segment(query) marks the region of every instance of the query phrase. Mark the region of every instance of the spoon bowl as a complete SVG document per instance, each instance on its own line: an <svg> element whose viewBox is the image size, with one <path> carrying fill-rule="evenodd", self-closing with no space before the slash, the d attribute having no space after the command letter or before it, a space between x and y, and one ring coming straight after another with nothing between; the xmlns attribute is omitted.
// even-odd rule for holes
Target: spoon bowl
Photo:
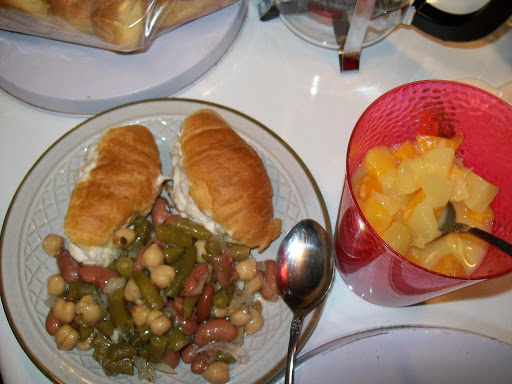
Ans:
<svg viewBox="0 0 512 384"><path fill-rule="evenodd" d="M305 219L294 225L287 234L279 247L276 259L276 283L281 297L292 311L293 317L290 332L285 383L292 383L295 355L304 317L324 300L331 285L334 274L334 250L330 236L321 225L311 219Z"/></svg>
<svg viewBox="0 0 512 384"><path fill-rule="evenodd" d="M476 227L473 227L467 224L458 222L456 220L456 212L452 203L448 202L444 208L441 217L442 219L439 224L439 229L441 233L440 237L453 233L468 233L481 239L512 257L512 244L507 242L488 232Z"/></svg>

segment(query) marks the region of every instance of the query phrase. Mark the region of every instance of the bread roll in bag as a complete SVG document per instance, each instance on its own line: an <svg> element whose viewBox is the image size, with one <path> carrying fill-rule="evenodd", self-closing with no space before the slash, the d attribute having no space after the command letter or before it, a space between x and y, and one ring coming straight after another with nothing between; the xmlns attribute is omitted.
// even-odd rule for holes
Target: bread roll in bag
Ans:
<svg viewBox="0 0 512 384"><path fill-rule="evenodd" d="M187 117L183 122L181 134L172 154L173 162L173 184L171 192L171 198L178 211L185 212L193 219L203 223L212 231L223 230L234 240L250 247L257 247L261 253L281 232L281 220L273 217L272 186L262 160L251 146L240 137L218 113L209 109L202 109ZM205 216L215 222L210 224Z"/></svg>
<svg viewBox="0 0 512 384"><path fill-rule="evenodd" d="M86 264L108 264L107 259L112 259L114 254L104 254L113 248L111 239L115 230L130 225L138 215L146 216L151 209L155 199L159 195L164 178L161 174L161 167L157 146L151 132L143 125L131 125L111 129L101 137L96 147L89 147L78 176L77 184L72 192L67 212L64 219L64 231L70 242L69 250L77 260Z"/></svg>

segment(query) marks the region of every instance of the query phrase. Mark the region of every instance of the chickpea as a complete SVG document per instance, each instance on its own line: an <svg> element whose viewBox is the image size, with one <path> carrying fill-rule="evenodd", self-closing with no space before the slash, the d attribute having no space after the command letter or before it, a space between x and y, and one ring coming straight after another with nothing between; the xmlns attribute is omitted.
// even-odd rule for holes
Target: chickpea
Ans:
<svg viewBox="0 0 512 384"><path fill-rule="evenodd" d="M176 273L172 266L161 264L163 265L158 265L150 268L150 277L153 284L159 288L164 288L168 286L174 278Z"/></svg>
<svg viewBox="0 0 512 384"><path fill-rule="evenodd" d="M236 326L243 326L247 324L251 319L251 315L248 309L245 305L243 305L231 315L230 316L230 321Z"/></svg>
<svg viewBox="0 0 512 384"><path fill-rule="evenodd" d="M136 301L141 299L141 294L139 289L136 283L133 279L129 279L124 288L124 297L126 301L131 302L136 302Z"/></svg>
<svg viewBox="0 0 512 384"><path fill-rule="evenodd" d="M64 293L64 292L66 288L66 283L62 276L58 274L56 274L49 277L47 284L47 291L49 295L59 296Z"/></svg>
<svg viewBox="0 0 512 384"><path fill-rule="evenodd" d="M63 323L67 324L73 321L75 313L75 307L76 307L75 303L63 299L59 299L54 305L53 309L55 317Z"/></svg>
<svg viewBox="0 0 512 384"><path fill-rule="evenodd" d="M60 328L55 335L55 341L58 349L68 350L72 350L76 344L78 340L79 336L77 331L69 325L65 324Z"/></svg>
<svg viewBox="0 0 512 384"><path fill-rule="evenodd" d="M155 266L160 265L164 263L164 255L158 244L154 243L148 247L144 252L142 256L142 261L145 268L148 269Z"/></svg>
<svg viewBox="0 0 512 384"><path fill-rule="evenodd" d="M131 308L130 312L134 321L134 325L140 326L146 324L146 320L148 315L150 312L149 308L145 305L136 305Z"/></svg>
<svg viewBox="0 0 512 384"><path fill-rule="evenodd" d="M212 315L216 318L225 318L227 315L227 308L223 308L223 309L215 307L213 307L212 310Z"/></svg>
<svg viewBox="0 0 512 384"><path fill-rule="evenodd" d="M255 259L251 257L241 261L237 264L236 263L235 269L238 273L239 277L239 280L246 281L251 281L256 275L257 274L256 263Z"/></svg>
<svg viewBox="0 0 512 384"><path fill-rule="evenodd" d="M77 349L81 351L85 351L89 350L93 347L93 343L94 337L91 336L85 340L81 341L77 341L76 346Z"/></svg>
<svg viewBox="0 0 512 384"><path fill-rule="evenodd" d="M44 239L42 244L42 248L44 252L48 255L54 258L57 254L62 248L64 244L64 241L62 237L58 235L54 234L48 234Z"/></svg>
<svg viewBox="0 0 512 384"><path fill-rule="evenodd" d="M150 330L154 335L159 336L163 334L169 330L173 326L170 320L163 312L158 310L154 310L147 315L146 322Z"/></svg>
<svg viewBox="0 0 512 384"><path fill-rule="evenodd" d="M253 279L244 283L244 288L247 292L251 293L255 293L260 290L263 286L263 277L261 273L257 271Z"/></svg>
<svg viewBox="0 0 512 384"><path fill-rule="evenodd" d="M228 382L230 378L229 372L229 368L228 364L220 361L216 361L211 363L202 374L202 377L209 382L213 384L223 384Z"/></svg>
<svg viewBox="0 0 512 384"><path fill-rule="evenodd" d="M135 240L136 234L134 230L127 228L121 228L116 231L113 236L113 242L116 247L123 249L127 248Z"/></svg>
<svg viewBox="0 0 512 384"><path fill-rule="evenodd" d="M94 299L92 295L86 295L81 298L76 306L76 314L81 316L82 320L87 323L94 324L98 322L102 317L102 311L99 305L95 303Z"/></svg>
<svg viewBox="0 0 512 384"><path fill-rule="evenodd" d="M262 315L257 309L251 308L249 310L251 317L250 321L245 325L245 332L248 336L249 335L253 334L260 330L263 326L264 322L264 320Z"/></svg>

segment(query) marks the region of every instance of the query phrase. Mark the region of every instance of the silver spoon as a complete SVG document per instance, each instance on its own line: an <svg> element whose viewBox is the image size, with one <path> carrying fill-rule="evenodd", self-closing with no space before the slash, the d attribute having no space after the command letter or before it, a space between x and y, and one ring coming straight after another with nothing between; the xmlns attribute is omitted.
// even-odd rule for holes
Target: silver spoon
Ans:
<svg viewBox="0 0 512 384"><path fill-rule="evenodd" d="M456 222L456 214L455 209L452 203L449 201L443 210L439 225L439 229L441 233L440 237L444 236L450 233L469 233L487 242L512 257L512 244L509 243L501 239L490 233L475 227L462 223Z"/></svg>
<svg viewBox="0 0 512 384"><path fill-rule="evenodd" d="M283 240L278 251L276 261L276 282L280 295L291 310L293 315L290 332L285 379L286 384L293 383L293 376L295 356L304 318L310 311L320 304L325 297L333 280L334 249L329 235L320 224L311 219L306 219L299 222L291 228Z"/></svg>

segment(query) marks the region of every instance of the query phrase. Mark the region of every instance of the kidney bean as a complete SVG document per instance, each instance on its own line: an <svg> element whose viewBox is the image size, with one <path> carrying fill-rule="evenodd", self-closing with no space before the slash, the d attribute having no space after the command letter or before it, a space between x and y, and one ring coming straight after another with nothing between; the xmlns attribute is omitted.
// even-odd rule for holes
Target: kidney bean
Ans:
<svg viewBox="0 0 512 384"><path fill-rule="evenodd" d="M213 284L206 284L196 304L196 314L198 322L202 323L208 319L210 315L213 303L213 299L215 291Z"/></svg>
<svg viewBox="0 0 512 384"><path fill-rule="evenodd" d="M201 294L203 290L205 284L209 277L209 273L208 266L205 262L194 267L187 275L184 280L183 284L183 288L182 292L183 296L193 296Z"/></svg>
<svg viewBox="0 0 512 384"><path fill-rule="evenodd" d="M191 364L197 355L197 350L200 347L195 344L190 344L188 345L182 349L180 354L181 356L181 360L186 364Z"/></svg>
<svg viewBox="0 0 512 384"><path fill-rule="evenodd" d="M177 313L175 317L176 322L181 329L185 335L190 336L194 335L198 329L199 327L198 321L192 318L186 318L184 315Z"/></svg>
<svg viewBox="0 0 512 384"><path fill-rule="evenodd" d="M54 314L53 308L51 309L50 309L46 318L45 325L46 331L52 336L54 336L62 325L61 321L56 318Z"/></svg>
<svg viewBox="0 0 512 384"><path fill-rule="evenodd" d="M234 265L233 261L228 249L222 249L221 256L215 256L212 260L212 264L217 280L222 288L226 288L236 277L237 274Z"/></svg>
<svg viewBox="0 0 512 384"><path fill-rule="evenodd" d="M106 284L110 278L115 277L119 277L118 273L112 270L103 267L86 265L81 267L78 272L80 279L84 282L89 283L95 285L98 289L103 290Z"/></svg>
<svg viewBox="0 0 512 384"><path fill-rule="evenodd" d="M275 266L276 264L274 260L266 260L265 263L266 268L265 272L263 276L263 285L261 289L261 293L263 298L267 300L274 301L278 299L279 295L275 275Z"/></svg>
<svg viewBox="0 0 512 384"><path fill-rule="evenodd" d="M191 364L191 371L196 374L200 374L204 372L210 363L214 361L214 357L205 352L202 352L195 357Z"/></svg>
<svg viewBox="0 0 512 384"><path fill-rule="evenodd" d="M236 337L238 332L236 326L229 321L225 319L211 319L213 320L208 320L200 324L198 329L194 335L194 343L201 347L212 341L225 341L230 342Z"/></svg>
<svg viewBox="0 0 512 384"><path fill-rule="evenodd" d="M80 266L78 262L72 257L68 250L62 248L58 253L56 257L58 267L61 275L66 282L66 283L75 282L80 280L78 273Z"/></svg>
<svg viewBox="0 0 512 384"><path fill-rule="evenodd" d="M172 367L172 368L176 368L178 365L180 361L180 355L179 353L174 351L169 348L167 348L164 353L161 360L166 364Z"/></svg>
<svg viewBox="0 0 512 384"><path fill-rule="evenodd" d="M181 218L181 215L177 214L172 214L169 209L167 199L160 197L158 197L153 205L151 213L152 221L154 225L166 225L171 223Z"/></svg>
<svg viewBox="0 0 512 384"><path fill-rule="evenodd" d="M172 302L174 308L179 314L183 314L183 304L184 300L183 296L177 296Z"/></svg>

